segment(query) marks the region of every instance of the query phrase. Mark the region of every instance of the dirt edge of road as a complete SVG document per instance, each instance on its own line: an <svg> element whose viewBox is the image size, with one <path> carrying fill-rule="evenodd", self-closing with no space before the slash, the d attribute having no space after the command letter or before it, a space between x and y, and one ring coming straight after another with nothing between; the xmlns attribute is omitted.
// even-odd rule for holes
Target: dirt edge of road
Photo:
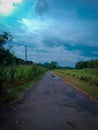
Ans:
<svg viewBox="0 0 98 130"><path fill-rule="evenodd" d="M90 100L91 98L91 100L96 102L98 105L98 99L97 99L86 92L81 89L75 85L74 85L71 83L67 81L62 77L60 76L61 79L66 83L70 85L76 89L78 91L89 97ZM53 71L51 72L54 74L55 74Z"/></svg>
<svg viewBox="0 0 98 130"><path fill-rule="evenodd" d="M73 87L78 91L84 94L89 97L92 101L95 101L98 105L98 99L97 99L90 95L86 92L82 90L78 87L67 81L63 78L61 77L62 80L66 83L72 86Z"/></svg>

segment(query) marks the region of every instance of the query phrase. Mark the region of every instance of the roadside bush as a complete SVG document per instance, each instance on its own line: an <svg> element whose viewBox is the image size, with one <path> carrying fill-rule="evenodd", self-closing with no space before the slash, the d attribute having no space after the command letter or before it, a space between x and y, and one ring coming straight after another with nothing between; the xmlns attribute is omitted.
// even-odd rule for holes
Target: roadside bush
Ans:
<svg viewBox="0 0 98 130"><path fill-rule="evenodd" d="M18 86L23 84L32 80L34 80L45 72L45 69L42 67L35 65L28 65L22 66L24 65L18 65L18 66L2 67L0 67L0 94L1 96L5 94L6 94L7 91L13 88L18 87Z"/></svg>

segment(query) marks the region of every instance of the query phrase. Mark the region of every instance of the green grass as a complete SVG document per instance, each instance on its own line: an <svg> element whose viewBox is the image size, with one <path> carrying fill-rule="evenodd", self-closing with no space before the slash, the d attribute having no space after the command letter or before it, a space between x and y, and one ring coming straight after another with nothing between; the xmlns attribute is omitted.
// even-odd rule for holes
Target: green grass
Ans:
<svg viewBox="0 0 98 130"><path fill-rule="evenodd" d="M34 80L32 81L30 81L22 85L17 87L18 88L13 88L10 92L6 93L3 97L0 98L0 107L5 106L10 103L18 99L19 98L20 98L22 92L29 88L30 87L37 81L41 78L36 79L34 82ZM40 77L41 77L41 76L40 75Z"/></svg>
<svg viewBox="0 0 98 130"><path fill-rule="evenodd" d="M60 70L55 70L54 73L58 74L60 76L66 81L67 81L77 87L85 92L91 96L92 96L97 99L98 99L98 69L71 69L73 70L69 69L62 69Z"/></svg>
<svg viewBox="0 0 98 130"><path fill-rule="evenodd" d="M0 68L0 79L1 83L0 88L0 106L6 105L7 104L19 98L21 94L21 92L22 92L27 89L27 88L31 86L42 77L45 71L46 71L45 68L41 67L42 66L32 65L25 66L19 65L21 66L5 67Z"/></svg>

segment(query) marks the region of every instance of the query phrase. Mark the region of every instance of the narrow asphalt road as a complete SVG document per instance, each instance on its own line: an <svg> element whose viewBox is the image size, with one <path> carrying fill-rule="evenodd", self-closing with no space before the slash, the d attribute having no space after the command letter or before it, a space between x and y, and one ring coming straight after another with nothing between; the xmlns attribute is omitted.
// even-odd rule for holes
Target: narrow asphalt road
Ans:
<svg viewBox="0 0 98 130"><path fill-rule="evenodd" d="M5 108L1 108L0 111L0 130L98 130L98 105L94 101L90 101L90 99L86 96L76 90L71 86L67 84L61 79L57 76L52 75L51 72L48 71L40 81L32 87L25 92L24 97L12 105L9 106Z"/></svg>

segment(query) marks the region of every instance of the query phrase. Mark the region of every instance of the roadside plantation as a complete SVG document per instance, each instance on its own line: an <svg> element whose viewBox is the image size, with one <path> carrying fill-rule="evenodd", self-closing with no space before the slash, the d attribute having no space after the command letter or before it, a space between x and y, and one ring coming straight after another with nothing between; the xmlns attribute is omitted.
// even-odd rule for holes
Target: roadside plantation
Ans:
<svg viewBox="0 0 98 130"><path fill-rule="evenodd" d="M59 75L66 81L68 81L68 82L73 84L74 85L87 93L92 96L96 98L97 100L98 98L98 69L91 69L87 68L89 69L67 69L55 70L54 72Z"/></svg>
<svg viewBox="0 0 98 130"><path fill-rule="evenodd" d="M21 92L31 85L43 75L45 71L45 68L42 67L35 64L33 65L21 65L6 67L0 67L0 104L4 104L16 99L19 97Z"/></svg>

